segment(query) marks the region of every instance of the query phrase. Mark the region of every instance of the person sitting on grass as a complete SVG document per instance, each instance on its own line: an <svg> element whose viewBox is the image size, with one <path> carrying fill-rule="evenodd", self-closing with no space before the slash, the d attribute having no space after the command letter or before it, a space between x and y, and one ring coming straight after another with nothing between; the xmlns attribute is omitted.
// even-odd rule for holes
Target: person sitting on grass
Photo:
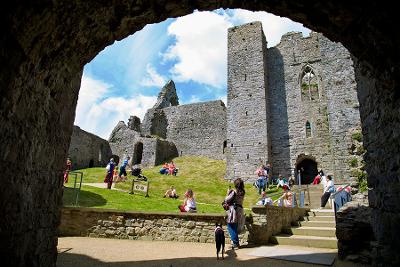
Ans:
<svg viewBox="0 0 400 267"><path fill-rule="evenodd" d="M283 195L273 202L274 203L278 203L279 206L290 207L294 206L293 205L293 195L291 191L290 193L290 189L289 186L285 184L282 188L283 188L284 192Z"/></svg>
<svg viewBox="0 0 400 267"><path fill-rule="evenodd" d="M197 212L196 205L193 192L191 189L188 189L185 193L185 199L182 205L179 205L178 207L181 212Z"/></svg>
<svg viewBox="0 0 400 267"><path fill-rule="evenodd" d="M176 167L173 161L171 161L168 166L168 174L171 175L176 175L175 171L176 169Z"/></svg>
<svg viewBox="0 0 400 267"><path fill-rule="evenodd" d="M273 202L271 198L267 197L267 195L265 191L264 190L261 194L261 199L255 204L261 206L273 205Z"/></svg>
<svg viewBox="0 0 400 267"><path fill-rule="evenodd" d="M160 170L160 174L167 175L168 173L169 167L168 163L164 163L164 164Z"/></svg>
<svg viewBox="0 0 400 267"><path fill-rule="evenodd" d="M175 186L171 186L170 189L168 189L165 193L163 197L165 198L166 197L177 199L180 196L178 196L174 187Z"/></svg>
<svg viewBox="0 0 400 267"><path fill-rule="evenodd" d="M282 178L284 177L280 174L279 173L278 179L277 188L282 187L282 189L285 184L287 187L287 182L285 178Z"/></svg>

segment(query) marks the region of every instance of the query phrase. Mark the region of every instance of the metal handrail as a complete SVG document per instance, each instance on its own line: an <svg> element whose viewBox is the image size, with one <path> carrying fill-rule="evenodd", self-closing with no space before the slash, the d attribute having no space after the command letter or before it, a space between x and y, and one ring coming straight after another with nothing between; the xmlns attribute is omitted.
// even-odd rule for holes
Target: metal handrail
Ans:
<svg viewBox="0 0 400 267"><path fill-rule="evenodd" d="M74 188L75 202L75 206L79 205L78 204L80 191L81 191L83 176L83 172L71 171L69 171L68 175L72 174L75 177L74 182ZM77 188L77 178L79 174L80 176L79 188Z"/></svg>

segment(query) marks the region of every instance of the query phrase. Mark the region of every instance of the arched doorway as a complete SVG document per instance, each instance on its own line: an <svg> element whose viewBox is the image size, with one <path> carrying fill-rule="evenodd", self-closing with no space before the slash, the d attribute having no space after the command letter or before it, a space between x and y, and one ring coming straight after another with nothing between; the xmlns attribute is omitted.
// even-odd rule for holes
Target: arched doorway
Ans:
<svg viewBox="0 0 400 267"><path fill-rule="evenodd" d="M132 160L132 165L141 164L143 155L143 143L141 142L137 142L134 147L134 152Z"/></svg>
<svg viewBox="0 0 400 267"><path fill-rule="evenodd" d="M368 153L366 158L368 175L379 179L369 179L370 193L376 198L374 210L374 230L378 235L379 255L396 255L399 246L396 235L384 235L396 232L399 204L391 189L399 184L399 137L395 134L400 128L398 117L400 111L398 87L400 78L399 71L400 60L396 53L400 37L387 30L387 25L395 25L397 20L395 2L377 6L375 2L365 2L361 8L357 3L333 1L311 1L306 4L302 2L268 1L172 1L165 5L161 2L129 1L110 4L107 0L91 6L72 3L65 7L51 2L35 7L25 0L3 8L5 24L4 37L0 40L4 65L2 72L2 102L0 106L1 134L0 150L4 152L0 166L5 168L11 164L18 164L21 171L16 174L16 179L8 179L0 191L1 200L11 205L3 207L4 222L12 221L16 218L24 218L2 229L1 245L12 246L4 263L42 265L54 265L56 260L56 231L60 216L61 172L57 176L54 171L62 169L71 134L78 91L84 64L107 45L132 33L146 25L171 17L188 14L196 9L203 10L238 7L253 10L267 10L281 16L287 16L325 34L334 41L341 41L349 49L356 60L356 74L363 83L358 90L364 135L368 140L367 151L384 151L384 153ZM31 208L36 200L25 195L26 189L47 192L37 195L46 206L38 212ZM30 223L49 217L49 225L39 231L37 224ZM62 24L62 18L68 10L74 8L74 12L69 12L70 22ZM386 263L399 262L397 257L382 256ZM56 154L50 164L47 157L42 157L43 152ZM35 164L46 166L41 173L31 166ZM386 209L384 198L395 206L392 210ZM44 183L36 184L26 182L39 177ZM80 42L68 42L72 37ZM49 246L37 246L46 241ZM33 23L27 17L42 23ZM61 133L53 129L63 129ZM28 226L33 231L26 231ZM17 157L16 151L21 152Z"/></svg>
<svg viewBox="0 0 400 267"><path fill-rule="evenodd" d="M299 158L298 162L296 165L296 175L300 169L301 177L301 184L309 184L313 182L313 180L317 174L318 172L318 168L317 170L318 165L316 161L311 157L302 157L304 158Z"/></svg>

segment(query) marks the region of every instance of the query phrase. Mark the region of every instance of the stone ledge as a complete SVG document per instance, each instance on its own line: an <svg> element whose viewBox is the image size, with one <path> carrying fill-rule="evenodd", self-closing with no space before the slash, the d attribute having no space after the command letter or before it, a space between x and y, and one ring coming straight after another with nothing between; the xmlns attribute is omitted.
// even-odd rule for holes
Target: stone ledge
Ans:
<svg viewBox="0 0 400 267"><path fill-rule="evenodd" d="M129 211L110 209L88 208L67 207L63 207L62 213L83 212L89 213L91 212L95 213L119 215L125 215L123 214L137 216L141 215L146 216L156 216L165 217L188 218L196 217L201 218L224 218L226 214L210 213L184 213L162 212L154 212L148 211L150 212L142 211Z"/></svg>

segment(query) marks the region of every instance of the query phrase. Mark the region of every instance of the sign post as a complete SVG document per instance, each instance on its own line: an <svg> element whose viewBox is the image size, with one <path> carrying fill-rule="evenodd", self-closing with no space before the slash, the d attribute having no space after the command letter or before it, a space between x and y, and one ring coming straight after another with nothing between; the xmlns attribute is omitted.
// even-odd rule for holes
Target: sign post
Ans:
<svg viewBox="0 0 400 267"><path fill-rule="evenodd" d="M144 184L139 182L144 182L141 180L137 180L133 179L132 181L132 185L131 190L129 194L134 194L134 190L136 191L140 191L145 193L145 197L149 197L148 193L149 185L149 181L145 181L147 182Z"/></svg>

